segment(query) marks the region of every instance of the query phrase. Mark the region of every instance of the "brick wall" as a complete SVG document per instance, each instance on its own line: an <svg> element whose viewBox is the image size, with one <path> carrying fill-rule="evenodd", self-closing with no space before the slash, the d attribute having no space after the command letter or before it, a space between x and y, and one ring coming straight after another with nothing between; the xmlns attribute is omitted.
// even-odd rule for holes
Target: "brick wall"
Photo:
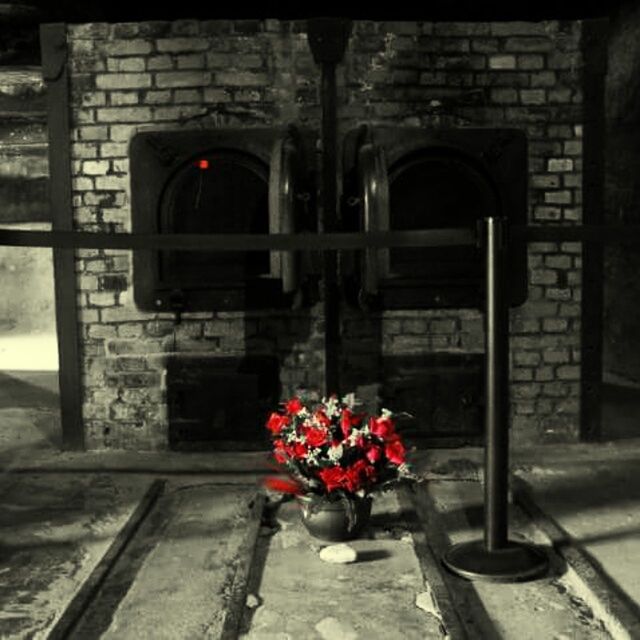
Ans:
<svg viewBox="0 0 640 640"><path fill-rule="evenodd" d="M74 214L78 229L128 231L131 227L127 146L135 131L181 127L262 126L292 122L319 129L318 70L311 58L303 23L270 20L70 25ZM526 130L530 151L530 220L540 223L577 223L581 217L581 89L580 23L393 23L357 21L343 65L338 68L340 133L362 123L416 126L510 126ZM216 357L254 349L280 358L283 396L300 386L322 386L322 320L319 307L299 313L184 313L182 325L174 326L170 314L138 312L132 300L130 254L116 251L82 251L77 254L78 285L84 356L84 411L89 447L165 448L167 441L166 389L164 383L167 353L200 353ZM511 388L514 436L518 443L577 437L580 369L580 244L536 243L529 248L530 293L528 302L512 313ZM480 312L460 311L386 312L380 319L384 353L481 352L484 332ZM367 323L354 311L344 313L344 332L367 356Z"/></svg>

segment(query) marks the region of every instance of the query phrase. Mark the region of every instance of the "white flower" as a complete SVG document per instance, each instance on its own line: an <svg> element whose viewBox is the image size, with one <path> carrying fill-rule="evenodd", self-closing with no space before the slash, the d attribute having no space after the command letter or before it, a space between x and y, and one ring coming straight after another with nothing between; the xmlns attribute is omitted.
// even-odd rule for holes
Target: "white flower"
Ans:
<svg viewBox="0 0 640 640"><path fill-rule="evenodd" d="M323 403L326 408L326 413L328 417L339 415L340 412L338 398L332 397L327 399L323 397Z"/></svg>
<svg viewBox="0 0 640 640"><path fill-rule="evenodd" d="M307 463L313 466L318 466L318 461L317 457L318 453L317 450L309 450L307 454Z"/></svg>
<svg viewBox="0 0 640 640"><path fill-rule="evenodd" d="M351 392L346 395L342 398L342 402L348 406L352 410L356 403L355 393Z"/></svg>
<svg viewBox="0 0 640 640"><path fill-rule="evenodd" d="M389 410L385 408L384 407L381 411L381 417L384 418L391 418L393 415L393 413Z"/></svg>
<svg viewBox="0 0 640 640"><path fill-rule="evenodd" d="M328 450L328 456L332 461L337 462L342 457L343 453L343 448L342 444L335 446L331 446Z"/></svg>

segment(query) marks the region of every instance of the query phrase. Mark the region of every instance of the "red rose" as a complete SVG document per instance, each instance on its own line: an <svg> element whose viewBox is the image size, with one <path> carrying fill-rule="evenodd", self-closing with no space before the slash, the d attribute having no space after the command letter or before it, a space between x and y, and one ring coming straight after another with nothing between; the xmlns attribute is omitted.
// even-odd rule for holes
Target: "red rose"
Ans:
<svg viewBox="0 0 640 640"><path fill-rule="evenodd" d="M346 469L345 474L345 479L344 483L347 490L354 493L367 484L369 480L373 478L375 474L374 468L365 461L361 459Z"/></svg>
<svg viewBox="0 0 640 640"><path fill-rule="evenodd" d="M331 421L324 411L319 410L314 413L314 418L317 423L325 427L331 426Z"/></svg>
<svg viewBox="0 0 640 640"><path fill-rule="evenodd" d="M288 445L286 450L288 455L293 458L299 459L305 457L307 453L307 448L305 444L296 441L293 445Z"/></svg>
<svg viewBox="0 0 640 640"><path fill-rule="evenodd" d="M294 479L288 479L273 477L266 477L263 484L272 491L278 491L284 493L288 493L296 495L303 495L303 487Z"/></svg>
<svg viewBox="0 0 640 640"><path fill-rule="evenodd" d="M355 440L354 445L356 448L363 449L365 446L365 439L363 435L359 434Z"/></svg>
<svg viewBox="0 0 640 640"><path fill-rule="evenodd" d="M350 419L351 415L351 411L345 408L342 413L340 419L340 424L344 438L347 438L351 430L351 423Z"/></svg>
<svg viewBox="0 0 640 640"><path fill-rule="evenodd" d="M351 410L345 407L342 411L340 423L344 438L348 437L353 427L357 427L362 419L362 415L357 415L353 414Z"/></svg>
<svg viewBox="0 0 640 640"><path fill-rule="evenodd" d="M286 402L285 407L287 413L291 415L297 414L303 407L303 405L299 398L295 397L290 400Z"/></svg>
<svg viewBox="0 0 640 640"><path fill-rule="evenodd" d="M273 412L270 416L267 423L266 427L270 430L272 434L277 435L282 431L283 427L289 424L289 417Z"/></svg>
<svg viewBox="0 0 640 640"><path fill-rule="evenodd" d="M380 418L370 418L369 423L369 427L371 432L378 437L384 440L390 440L396 435L394 423L389 417L382 417Z"/></svg>
<svg viewBox="0 0 640 640"><path fill-rule="evenodd" d="M318 473L318 475L326 487L328 492L341 487L345 478L344 470L339 466L333 466L321 469Z"/></svg>
<svg viewBox="0 0 640 640"><path fill-rule="evenodd" d="M365 455L371 464L375 464L381 458L382 454L382 448L378 445L371 445L367 450Z"/></svg>
<svg viewBox="0 0 640 640"><path fill-rule="evenodd" d="M286 444L281 440L274 440L274 458L278 463L283 464L287 462L286 451Z"/></svg>
<svg viewBox="0 0 640 640"><path fill-rule="evenodd" d="M397 438L388 442L385 447L385 454L388 460L393 464L399 465L405 462L405 458L406 450L400 439Z"/></svg>
<svg viewBox="0 0 640 640"><path fill-rule="evenodd" d="M316 428L310 427L305 430L304 434L306 441L307 445L311 447L318 447L324 445L328 440L328 432L326 428Z"/></svg>

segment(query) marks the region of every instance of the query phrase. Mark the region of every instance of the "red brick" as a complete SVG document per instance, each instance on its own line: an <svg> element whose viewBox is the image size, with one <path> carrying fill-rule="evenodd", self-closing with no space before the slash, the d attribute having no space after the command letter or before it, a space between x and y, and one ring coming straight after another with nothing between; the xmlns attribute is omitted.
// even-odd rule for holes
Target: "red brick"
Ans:
<svg viewBox="0 0 640 640"><path fill-rule="evenodd" d="M163 90L161 91L149 91L145 92L144 97L144 102L147 104L167 104L171 103L172 99L172 94L170 90Z"/></svg>
<svg viewBox="0 0 640 640"><path fill-rule="evenodd" d="M200 32L200 21L191 19L182 19L171 22L171 33L176 35L191 36L197 36Z"/></svg>
<svg viewBox="0 0 640 640"><path fill-rule="evenodd" d="M102 141L108 139L108 128L105 126L83 126L78 128L79 138L84 141Z"/></svg>
<svg viewBox="0 0 640 640"><path fill-rule="evenodd" d="M551 220L556 221L561 219L562 215L562 211L559 207L543 206L535 206L534 209L534 220Z"/></svg>
<svg viewBox="0 0 640 640"><path fill-rule="evenodd" d="M550 103L567 103L571 102L572 98L572 92L570 89L562 88L557 88L555 89L550 89L548 92L548 99Z"/></svg>
<svg viewBox="0 0 640 640"><path fill-rule="evenodd" d="M580 380L580 366L566 365L558 367L556 374L559 379L564 380Z"/></svg>
<svg viewBox="0 0 640 640"><path fill-rule="evenodd" d="M475 38L471 40L471 49L473 52L486 53L493 53L499 51L499 41L494 38Z"/></svg>
<svg viewBox="0 0 640 640"><path fill-rule="evenodd" d="M567 288L551 288L551 287L546 290L545 294L547 298L551 300L566 301L572 299L572 293L571 289Z"/></svg>
<svg viewBox="0 0 640 640"><path fill-rule="evenodd" d="M552 204L571 204L572 200L572 192L568 190L559 190L557 191L551 191L545 193L545 203Z"/></svg>
<svg viewBox="0 0 640 640"><path fill-rule="evenodd" d="M112 56L136 56L149 54L152 50L152 46L150 42L142 39L136 39L130 40L123 39L119 40L111 40L104 45L105 53Z"/></svg>
<svg viewBox="0 0 640 640"><path fill-rule="evenodd" d="M513 37L507 39L504 45L504 50L508 52L546 52L553 49L553 43L548 37Z"/></svg>
<svg viewBox="0 0 640 640"><path fill-rule="evenodd" d="M162 38L157 40L157 47L159 52L171 52L204 51L209 48L209 41L204 38L198 38L190 37L188 38Z"/></svg>
<svg viewBox="0 0 640 640"><path fill-rule="evenodd" d="M491 26L489 23L475 22L459 22L436 22L433 26L433 32L436 35L451 36L485 36L491 34Z"/></svg>
<svg viewBox="0 0 640 640"><path fill-rule="evenodd" d="M553 174L537 174L530 177L531 183L534 188L546 189L547 188L555 188L560 187L560 176Z"/></svg>
<svg viewBox="0 0 640 640"><path fill-rule="evenodd" d="M507 22L494 22L490 24L492 35L499 36L506 36L529 35L533 36L538 35L547 35L547 28L546 23L542 22L505 21Z"/></svg>
<svg viewBox="0 0 640 640"><path fill-rule="evenodd" d="M123 143L105 143L100 145L100 157L126 157L128 153L127 145Z"/></svg>
<svg viewBox="0 0 640 640"><path fill-rule="evenodd" d="M503 69L507 70L510 69L516 69L516 57L513 55L499 54L501 55L493 55L489 56L489 68L498 70Z"/></svg>
<svg viewBox="0 0 640 640"><path fill-rule="evenodd" d="M145 71L145 59L141 57L127 57L123 58L108 58L106 67L109 72L140 72Z"/></svg>
<svg viewBox="0 0 640 640"><path fill-rule="evenodd" d="M205 65L205 61L204 54L199 53L197 54L181 55L176 57L175 59L178 69L203 69Z"/></svg>
<svg viewBox="0 0 640 640"><path fill-rule="evenodd" d="M532 54L528 55L517 55L517 68L524 70L539 70L544 68L544 57L541 55Z"/></svg>
<svg viewBox="0 0 640 640"><path fill-rule="evenodd" d="M109 175L110 176L99 176L95 178L95 188L98 190L125 190L128 186L128 180L126 177Z"/></svg>
<svg viewBox="0 0 640 640"><path fill-rule="evenodd" d="M117 89L139 89L146 88L151 86L151 74L145 73L115 73L111 74L98 74L96 77L96 86L100 89L112 90Z"/></svg>
<svg viewBox="0 0 640 640"><path fill-rule="evenodd" d="M180 106L154 107L152 118L155 121L163 121L180 120L202 114L206 113L206 107L198 105L184 105Z"/></svg>
<svg viewBox="0 0 640 640"><path fill-rule="evenodd" d="M99 122L113 122L117 123L138 122L148 122L151 117L151 111L150 107L134 106L129 107L109 108L102 108L97 111L97 117Z"/></svg>
<svg viewBox="0 0 640 640"><path fill-rule="evenodd" d="M552 270L546 269L537 269L531 271L530 278L530 282L533 284L538 284L547 285L556 284L558 280L558 276L556 272Z"/></svg>
<svg viewBox="0 0 640 640"><path fill-rule="evenodd" d="M518 102L518 94L517 90L508 88L495 88L491 90L490 96L492 102L499 103L514 104Z"/></svg>
<svg viewBox="0 0 640 640"><path fill-rule="evenodd" d="M176 88L202 86L206 86L210 84L212 75L208 72L194 71L177 71L175 72L158 72L155 76L155 83L158 88Z"/></svg>
<svg viewBox="0 0 640 640"><path fill-rule="evenodd" d="M102 106L106 104L106 94L103 92L82 92L81 102L84 107Z"/></svg>
<svg viewBox="0 0 640 640"><path fill-rule="evenodd" d="M176 104L184 103L202 103L202 89L184 89L182 90L175 90L173 99Z"/></svg>
<svg viewBox="0 0 640 640"><path fill-rule="evenodd" d="M268 83L268 76L264 73L243 71L241 72L235 72L228 71L224 72L218 72L215 76L217 84L231 86L266 86Z"/></svg>
<svg viewBox="0 0 640 640"><path fill-rule="evenodd" d="M522 366L537 366L540 362L541 357L539 352L535 351L515 351L513 355L514 357L514 364Z"/></svg>
<svg viewBox="0 0 640 640"><path fill-rule="evenodd" d="M98 161L89 160L91 161L84 161L82 164L82 173L89 175L105 175L109 170L110 166L109 161L102 160Z"/></svg>
<svg viewBox="0 0 640 640"><path fill-rule="evenodd" d="M205 88L204 93L204 99L206 103L227 102L231 101L231 97L230 93L226 89L216 88Z"/></svg>
<svg viewBox="0 0 640 640"><path fill-rule="evenodd" d="M564 172L573 171L574 167L574 161L570 158L550 158L547 162L548 171L553 172Z"/></svg>
<svg viewBox="0 0 640 640"><path fill-rule="evenodd" d="M563 150L565 155L570 156L576 156L582 154L582 140L569 140L564 143L564 148Z"/></svg>
<svg viewBox="0 0 640 640"><path fill-rule="evenodd" d="M166 70L171 70L174 66L174 62L172 57L168 55L161 55L155 56L149 58L147 62L147 67L149 71Z"/></svg>
<svg viewBox="0 0 640 640"><path fill-rule="evenodd" d="M524 105L543 105L546 101L545 90L541 89L524 89L520 91L520 96L521 100Z"/></svg>

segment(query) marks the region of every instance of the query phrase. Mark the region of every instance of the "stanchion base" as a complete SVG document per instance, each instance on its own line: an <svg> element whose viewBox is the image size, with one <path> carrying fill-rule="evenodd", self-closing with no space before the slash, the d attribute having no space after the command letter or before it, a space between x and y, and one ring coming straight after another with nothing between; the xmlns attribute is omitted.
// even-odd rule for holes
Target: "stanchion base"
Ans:
<svg viewBox="0 0 640 640"><path fill-rule="evenodd" d="M455 545L444 554L442 562L446 568L455 574L468 580L480 580L496 582L519 582L533 579L541 576L548 571L548 559L544 552L533 546L509 541L504 548L492 551L487 550L483 540L477 540L472 542Z"/></svg>

